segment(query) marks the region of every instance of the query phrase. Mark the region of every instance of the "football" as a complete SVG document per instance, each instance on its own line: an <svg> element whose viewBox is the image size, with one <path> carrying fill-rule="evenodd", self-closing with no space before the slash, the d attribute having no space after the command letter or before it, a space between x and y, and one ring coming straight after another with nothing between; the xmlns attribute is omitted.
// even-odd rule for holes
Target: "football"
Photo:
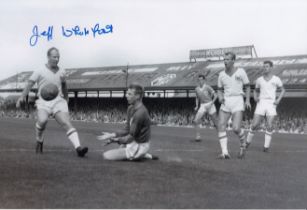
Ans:
<svg viewBox="0 0 307 210"><path fill-rule="evenodd" d="M45 85L41 88L40 93L40 94L42 98L43 99L47 101L53 100L54 99L58 96L59 92L59 90L57 86L54 84L50 83Z"/></svg>

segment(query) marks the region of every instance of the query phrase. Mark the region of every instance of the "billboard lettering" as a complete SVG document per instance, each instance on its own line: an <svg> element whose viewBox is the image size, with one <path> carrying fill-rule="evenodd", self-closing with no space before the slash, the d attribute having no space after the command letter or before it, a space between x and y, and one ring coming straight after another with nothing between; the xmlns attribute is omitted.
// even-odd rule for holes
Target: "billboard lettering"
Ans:
<svg viewBox="0 0 307 210"><path fill-rule="evenodd" d="M221 57L227 52L232 52L236 54L237 55L247 55L251 56L252 54L252 52L253 46L242 46L238 47L220 48L209 49L199 50L191 50L190 53L190 59L202 58Z"/></svg>

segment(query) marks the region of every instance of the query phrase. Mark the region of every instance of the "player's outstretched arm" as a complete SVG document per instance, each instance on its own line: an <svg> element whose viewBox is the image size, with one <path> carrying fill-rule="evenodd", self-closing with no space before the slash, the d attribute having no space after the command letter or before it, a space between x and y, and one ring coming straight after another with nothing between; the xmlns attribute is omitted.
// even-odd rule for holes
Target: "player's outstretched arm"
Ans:
<svg viewBox="0 0 307 210"><path fill-rule="evenodd" d="M223 104L224 103L224 99L223 94L221 89L219 88L217 91L217 95L220 103Z"/></svg>
<svg viewBox="0 0 307 210"><path fill-rule="evenodd" d="M223 87L220 76L219 74L217 88L217 93L219 101L221 104L224 104L223 88Z"/></svg>
<svg viewBox="0 0 307 210"><path fill-rule="evenodd" d="M19 108L20 108L22 102L23 103L26 99L26 97L29 93L33 86L34 86L35 82L31 80L29 80L21 95L18 99L16 103L16 107Z"/></svg>
<svg viewBox="0 0 307 210"><path fill-rule="evenodd" d="M276 98L275 105L278 105L283 97L286 91L284 87L282 86L280 87L281 91L281 92L278 98L277 100Z"/></svg>
<svg viewBox="0 0 307 210"><path fill-rule="evenodd" d="M62 92L66 101L68 102L69 101L68 92L66 80L63 80L61 83Z"/></svg>
<svg viewBox="0 0 307 210"><path fill-rule="evenodd" d="M247 109L250 109L251 108L250 99L250 84L246 84L245 87L246 91L245 96L246 94L245 104Z"/></svg>
<svg viewBox="0 0 307 210"><path fill-rule="evenodd" d="M118 139L118 143L121 144L127 144L133 141L134 140L135 140L133 136L130 134L127 135L122 137L119 137Z"/></svg>
<svg viewBox="0 0 307 210"><path fill-rule="evenodd" d="M127 118L124 129L119 130L115 132L116 136L117 137L121 137L126 135L129 134L130 128L130 120L129 113L129 109L128 107L127 114Z"/></svg>
<svg viewBox="0 0 307 210"><path fill-rule="evenodd" d="M255 83L255 87L253 93L254 100L256 103L259 102L260 87L260 79L258 78Z"/></svg>
<svg viewBox="0 0 307 210"><path fill-rule="evenodd" d="M97 136L97 140L104 141L106 141L112 138L115 138L116 136L116 134L115 133L103 132L102 131L102 135Z"/></svg>
<svg viewBox="0 0 307 210"><path fill-rule="evenodd" d="M216 101L218 97L219 96L215 93L213 93L213 97L212 102L213 105Z"/></svg>
<svg viewBox="0 0 307 210"><path fill-rule="evenodd" d="M259 95L260 89L259 88L255 88L253 92L253 97L255 102L258 102L259 100Z"/></svg>
<svg viewBox="0 0 307 210"><path fill-rule="evenodd" d="M194 110L197 111L198 110L199 102L198 97L196 95L195 102L195 106Z"/></svg>
<svg viewBox="0 0 307 210"><path fill-rule="evenodd" d="M106 144L103 145L108 145L112 143L125 144L132 142L134 140L133 136L132 136L129 134L125 136L120 137L116 137L116 133L114 133L102 132L102 135L96 136L97 140L102 141Z"/></svg>

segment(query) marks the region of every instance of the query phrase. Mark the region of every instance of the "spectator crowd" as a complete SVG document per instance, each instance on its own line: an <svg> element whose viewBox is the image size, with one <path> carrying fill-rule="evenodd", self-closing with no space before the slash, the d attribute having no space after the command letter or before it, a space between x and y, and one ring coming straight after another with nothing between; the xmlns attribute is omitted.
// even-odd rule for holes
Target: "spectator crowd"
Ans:
<svg viewBox="0 0 307 210"><path fill-rule="evenodd" d="M70 113L72 120L92 122L117 123L124 123L126 120L127 101L123 98L78 98L76 102L72 98L69 103ZM144 98L144 103L149 111L153 124L171 126L192 126L192 124L195 113L194 109L195 105L195 100L192 98ZM304 133L307 121L307 110L303 108L307 106L307 99L297 98L286 98L288 99L283 99L277 110L278 114L274 123L274 128L275 132L294 133ZM16 110L15 103L11 102L4 102L0 104L0 117L27 118L35 119L35 110L33 101L26 110ZM251 111L246 111L243 120L243 128L248 129L252 121L253 111L256 107L254 102ZM214 128L213 123L208 116L204 116L202 126L208 128ZM260 130L264 130L265 126L264 121L260 126ZM231 121L229 124L229 129L231 126ZM217 104L217 109L219 108L219 104Z"/></svg>

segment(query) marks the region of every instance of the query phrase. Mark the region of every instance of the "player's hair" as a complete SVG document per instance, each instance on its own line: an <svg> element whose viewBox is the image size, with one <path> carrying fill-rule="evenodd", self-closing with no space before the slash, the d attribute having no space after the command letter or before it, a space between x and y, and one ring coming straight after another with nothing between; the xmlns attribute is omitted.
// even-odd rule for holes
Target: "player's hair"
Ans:
<svg viewBox="0 0 307 210"><path fill-rule="evenodd" d="M128 89L132 89L135 90L135 94L140 95L140 98L142 98L144 94L144 90L143 86L137 83L131 83L128 88Z"/></svg>
<svg viewBox="0 0 307 210"><path fill-rule="evenodd" d="M236 60L236 54L232 52L226 52L225 55L226 56L230 55L232 60Z"/></svg>
<svg viewBox="0 0 307 210"><path fill-rule="evenodd" d="M55 50L58 52L60 51L55 47L50 47L52 48L48 49L47 54L47 56L50 56L52 51Z"/></svg>
<svg viewBox="0 0 307 210"><path fill-rule="evenodd" d="M206 76L204 74L200 74L199 73L198 78L201 78L206 79Z"/></svg>
<svg viewBox="0 0 307 210"><path fill-rule="evenodd" d="M269 60L267 60L262 63L264 64L269 64L271 68L272 66L273 68L273 62Z"/></svg>

